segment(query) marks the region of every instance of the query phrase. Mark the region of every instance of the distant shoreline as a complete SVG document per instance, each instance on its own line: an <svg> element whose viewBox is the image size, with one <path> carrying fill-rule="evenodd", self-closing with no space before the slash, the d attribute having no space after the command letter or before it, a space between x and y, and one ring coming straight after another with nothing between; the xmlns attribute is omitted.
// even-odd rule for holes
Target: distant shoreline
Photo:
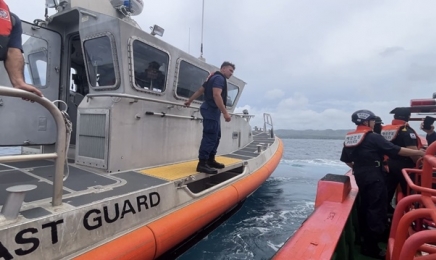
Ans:
<svg viewBox="0 0 436 260"><path fill-rule="evenodd" d="M346 134L352 130L347 129L335 130L328 129L324 130L293 130L283 129L279 129L274 131L274 132L279 138L288 139L330 139L343 140Z"/></svg>

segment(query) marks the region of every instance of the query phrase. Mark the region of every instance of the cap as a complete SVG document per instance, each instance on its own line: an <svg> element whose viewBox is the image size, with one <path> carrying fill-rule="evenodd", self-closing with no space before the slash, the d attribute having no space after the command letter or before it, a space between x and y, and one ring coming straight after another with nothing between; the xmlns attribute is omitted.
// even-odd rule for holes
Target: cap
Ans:
<svg viewBox="0 0 436 260"><path fill-rule="evenodd" d="M149 68L152 68L158 70L160 68L160 64L158 62L154 61L153 61L149 63Z"/></svg>
<svg viewBox="0 0 436 260"><path fill-rule="evenodd" d="M407 121L409 120L411 113L410 108L406 107L399 107L401 108L396 108L394 114L394 119L397 119Z"/></svg>

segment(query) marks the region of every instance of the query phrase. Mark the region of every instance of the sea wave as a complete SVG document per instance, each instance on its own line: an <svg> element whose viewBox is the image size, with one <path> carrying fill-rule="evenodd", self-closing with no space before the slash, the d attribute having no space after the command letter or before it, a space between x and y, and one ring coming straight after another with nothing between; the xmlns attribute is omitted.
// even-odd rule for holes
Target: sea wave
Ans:
<svg viewBox="0 0 436 260"><path fill-rule="evenodd" d="M339 167L346 167L346 165L342 162L338 160L322 159L297 159L293 160L283 159L282 158L281 163L294 166L314 165L330 166Z"/></svg>

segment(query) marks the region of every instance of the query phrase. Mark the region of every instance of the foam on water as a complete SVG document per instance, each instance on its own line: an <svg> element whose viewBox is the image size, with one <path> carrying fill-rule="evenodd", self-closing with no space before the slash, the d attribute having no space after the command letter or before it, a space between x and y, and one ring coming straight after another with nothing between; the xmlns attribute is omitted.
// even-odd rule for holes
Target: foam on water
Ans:
<svg viewBox="0 0 436 260"><path fill-rule="evenodd" d="M347 166L342 162L338 160L320 159L298 159L294 160L282 159L280 163L299 167L297 166L317 165L327 166L338 167L342 167L346 168Z"/></svg>

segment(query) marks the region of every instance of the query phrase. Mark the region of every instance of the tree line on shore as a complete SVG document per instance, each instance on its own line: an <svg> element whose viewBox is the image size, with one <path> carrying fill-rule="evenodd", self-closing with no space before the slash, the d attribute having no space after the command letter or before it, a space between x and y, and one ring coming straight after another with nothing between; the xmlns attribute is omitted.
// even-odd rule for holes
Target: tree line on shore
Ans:
<svg viewBox="0 0 436 260"><path fill-rule="evenodd" d="M298 139L344 139L345 135L349 132L353 130L350 129L346 130L345 129L335 130L330 129L320 130L314 130L310 129L306 130L301 130L281 129L276 129L278 130L274 130L274 132L279 138Z"/></svg>

